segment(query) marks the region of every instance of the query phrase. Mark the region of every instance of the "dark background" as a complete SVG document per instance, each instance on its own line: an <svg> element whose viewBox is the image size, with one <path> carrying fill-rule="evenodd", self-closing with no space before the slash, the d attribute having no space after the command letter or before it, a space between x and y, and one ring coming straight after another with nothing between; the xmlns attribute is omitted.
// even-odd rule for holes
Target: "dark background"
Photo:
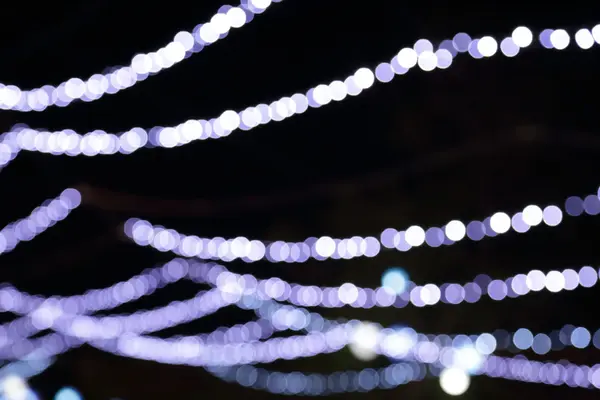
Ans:
<svg viewBox="0 0 600 400"><path fill-rule="evenodd" d="M0 226L26 215L36 206L69 186L83 189L85 205L64 222L0 259L0 278L35 294L75 294L91 287L104 287L167 259L168 255L129 244L121 237L121 222L135 215L189 234L295 240L327 234L332 236L375 235L386 227L439 226L452 219L479 219L499 209L515 213L528 204L560 204L567 196L596 193L600 139L597 135L598 50L581 51L573 44L563 52L532 47L511 60L499 55L482 61L460 56L449 70L427 73L416 70L385 85L379 84L359 96L246 132L238 131L226 139L197 142L180 148L142 150L130 156L60 157L24 152L1 173ZM373 67L423 36L436 43L464 30L474 37L507 35L521 23L538 32L545 28L592 28L596 10L568 5L525 8L483 3L459 7L454 2L328 1L285 0L223 40L178 65L116 95L39 113L0 112L0 130L22 121L35 128L120 131L136 126L173 125L190 118L214 118L226 109L238 110L344 77L363 65ZM175 33L209 19L222 3L215 1L126 2L65 1L11 4L0 25L1 81L29 88L101 72L107 66L127 64L133 54L152 50L167 43ZM526 235L508 234L502 237L435 249L417 249L405 254L388 250L376 258L299 264L233 263L230 268L266 277L276 275L299 283L377 285L386 267L402 265L416 282L464 281L482 272L501 279L536 267L545 271L597 263L598 217L567 218L559 228L536 228ZM87 399L174 399L226 397L271 398L276 396L220 382L201 369L168 366L120 358L85 347L60 357L55 365L30 383L46 399L65 383L78 387ZM323 310L324 315L375 320L383 324L404 323L428 332L455 333L526 327L539 333L570 324L600 328L596 310L598 288L560 294L541 293L499 303L487 299L475 305L439 306L425 309ZM549 398L593 398L593 391L477 378L464 398L544 397ZM365 367L344 350L337 354L268 366L287 371L324 372ZM345 398L445 398L434 379L391 390L341 396ZM253 318L250 313L226 309L209 318L167 331L164 335L197 333ZM194 294L194 287L183 284L117 311L158 305ZM552 352L543 359L565 359L590 365L600 361L597 349Z"/></svg>

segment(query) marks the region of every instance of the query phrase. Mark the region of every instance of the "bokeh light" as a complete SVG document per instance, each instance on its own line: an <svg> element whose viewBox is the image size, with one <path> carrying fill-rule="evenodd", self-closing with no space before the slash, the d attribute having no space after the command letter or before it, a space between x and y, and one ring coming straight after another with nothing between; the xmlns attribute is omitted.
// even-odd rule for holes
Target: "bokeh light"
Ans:
<svg viewBox="0 0 600 400"><path fill-rule="evenodd" d="M470 377L467 372L462 369L458 368L449 368L443 370L440 374L439 380L442 390L447 394L453 396L458 396L464 394L468 389L470 385Z"/></svg>
<svg viewBox="0 0 600 400"><path fill-rule="evenodd" d="M370 361L375 359L378 355L377 350L380 337L381 327L376 324L368 322L359 322L353 329L348 347L352 354L358 359L362 361Z"/></svg>
<svg viewBox="0 0 600 400"><path fill-rule="evenodd" d="M17 375L10 375L2 379L0 383L0 387L2 395L5 400L28 400L30 390L26 381L21 377Z"/></svg>
<svg viewBox="0 0 600 400"><path fill-rule="evenodd" d="M392 293L400 294L404 292L407 288L409 280L406 271L401 268L391 268L386 271L383 275L381 281L382 287L389 289Z"/></svg>
<svg viewBox="0 0 600 400"><path fill-rule="evenodd" d="M54 400L83 400L83 398L81 394L75 389L71 387L64 387L59 390L54 396Z"/></svg>

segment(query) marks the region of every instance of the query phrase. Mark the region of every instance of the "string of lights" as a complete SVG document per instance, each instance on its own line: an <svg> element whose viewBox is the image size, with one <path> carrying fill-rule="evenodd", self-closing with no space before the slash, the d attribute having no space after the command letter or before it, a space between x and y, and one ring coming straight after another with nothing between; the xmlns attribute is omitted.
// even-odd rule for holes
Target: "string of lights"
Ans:
<svg viewBox="0 0 600 400"><path fill-rule="evenodd" d="M76 189L68 188L63 191L57 198L46 201L34 209L29 216L11 223L0 230L0 255L10 252L21 242L26 241L30 241L54 225L58 222L67 218L72 211L80 206L81 202L81 195Z"/></svg>
<svg viewBox="0 0 600 400"><path fill-rule="evenodd" d="M291 284L276 278L259 280L251 275L241 276L230 272L223 266L176 259L162 267L152 269L125 282L120 282L107 288L93 290L86 294L62 298L46 299L28 294L11 287L2 288L1 305L5 311L11 311L26 316L1 326L6 338L0 349L0 355L3 351L14 352L20 348L12 346L14 342L47 329L53 329L82 341L102 339L113 339L123 334L155 332L200 318L212 313L223 307L240 302L247 308L257 307L256 298L260 302L268 300L288 301L293 291ZM483 278L462 286L458 284L441 285L443 291L435 284L405 286L405 291L397 293L390 287L383 286L378 290L358 288L351 283L329 289L327 298L333 302L323 304L333 306L350 305L356 307L368 307L376 305L380 307L405 306L411 302L415 306L433 305L442 300L448 304L459 304L463 299L471 303L479 301L483 292L496 301L546 289L552 292L593 287L598 281L598 271L590 267L584 267L578 272L569 268L563 272L553 271L546 274L536 269L527 274L520 274L505 281L486 279L489 283L482 288ZM201 291L191 299L173 302L165 306L124 315L111 315L103 317L82 316L72 311L92 312L110 309L152 293L156 288L178 281L187 278L200 283L208 283L216 287L209 291ZM279 320L289 320L285 329L296 326L302 329L308 326L322 325L323 319L318 315L284 310L279 310ZM11 353L4 357L13 358L15 354ZM320 289L312 285L303 288ZM301 322L297 322L289 316L299 318ZM265 337L261 330L258 337ZM301 295L304 291L295 291Z"/></svg>
<svg viewBox="0 0 600 400"><path fill-rule="evenodd" d="M430 41L423 39L417 40L413 48L405 47L388 63L381 63L374 69L363 67L343 80L336 80L326 84L320 84L308 90L306 94L298 93L284 97L269 104L261 103L238 112L231 110L224 111L219 117L208 120L191 119L174 127L156 127L148 129L136 127L118 135L97 130L83 134L67 129L53 132L32 129L22 124L17 125L9 132L2 134L3 148L0 148L0 168L14 159L20 150L40 152L56 155L80 155L93 156L119 153L128 154L144 147L160 147L171 148L187 144L193 141L226 137L238 129L247 131L260 125L280 121L305 112L310 108L317 108L355 96L372 87L375 82L388 83L397 75L403 75L415 67L427 72L450 67L454 56L459 53L466 53L475 59L491 57L499 51L508 57L515 57L521 49L531 46L534 38L531 30L525 27L517 27L510 36L498 41L489 35L476 40L464 33L459 33L451 40L444 40L435 52ZM572 37L563 29L546 29L538 36L542 48L561 50L567 49ZM581 50L591 49L595 43L600 43L600 24L590 30L583 28L574 33L575 42Z"/></svg>
<svg viewBox="0 0 600 400"><path fill-rule="evenodd" d="M179 323L185 322L186 318L179 318L176 313L190 315L190 310L182 306L186 302L178 302L178 308L168 307L159 309L162 317L154 314L154 310L150 312L137 312L134 318L118 316L99 317L94 320L90 317L80 318L73 324L73 317L68 320L74 328L70 330L59 324L61 333L76 337L77 342L93 339L112 339L124 334L158 331L175 325ZM261 315L262 319L271 322L275 330L292 329L304 329L310 326L323 326L323 318L318 315L299 312L294 314L294 310L286 310L281 308L265 315ZM223 267L217 268L207 266L203 264L196 264L202 267L202 280L211 282L220 293L230 296L237 292L237 302L240 303L241 296L245 290L241 285L237 288L233 288L228 282L240 280L232 274L226 271ZM48 322L50 316L58 314L47 305L43 305L36 310L32 319L39 330L52 327L52 322ZM159 270L167 273L171 270L171 275L165 280L168 282L177 281L179 277L184 276L184 271L190 271L184 268L176 268L186 265L186 260L175 260ZM584 347L592 343L592 334L582 328L574 330L573 337L580 338L572 340L576 347ZM539 353L546 342L550 341L550 347L552 347L551 339L546 335L537 335L534 340L543 344L517 344L518 348L525 349L532 345ZM516 335L524 337L518 343L527 343L527 333L519 331ZM256 291L246 292L246 296L256 296ZM131 318L135 323L123 323L126 318ZM248 302L241 301L245 308L252 307ZM235 343L244 342L243 333L240 340L234 340ZM591 269L595 276L594 283L598 280L596 271ZM282 328L281 320L289 322ZM37 347L31 343L26 349ZM211 304L204 303L205 307L212 308ZM311 321L309 317L315 318L316 315L319 319ZM598 341L597 332L594 336L594 341ZM174 271L179 271L176 275L172 275ZM199 308L204 309L201 305L195 305ZM298 323L293 318L303 321ZM45 321L40 325L40 319ZM235 333L242 333L239 329ZM407 341L405 336L402 342ZM199 338L195 337L197 344ZM123 286L118 284L113 287ZM268 335L258 334L263 337ZM12 352L16 347L11 347ZM13 357L18 355L12 353ZM228 303L233 304L234 300ZM23 348L23 345L16 348ZM108 291L103 288L103 292ZM215 270L219 272L214 274Z"/></svg>
<svg viewBox="0 0 600 400"><path fill-rule="evenodd" d="M404 307L408 303L418 306L433 305L440 301L452 304L457 304L463 301L472 302L478 301L482 294L487 294L493 299L498 300L508 297L514 297L545 288L552 291L571 290L580 285L587 287L593 286L597 279L596 271L589 267L584 267L579 273L569 269L562 272L554 271L546 275L539 271L531 271L526 275L520 274L503 281L489 279L482 287L476 280L463 286L456 284L445 284L440 287L432 284L418 286L406 280L402 283L401 294L397 297L399 287L383 286L377 290L358 288L350 283L334 288L320 288L311 286L293 285L275 278L257 281L261 295L279 300L283 298L297 305L335 307L350 305L357 307L388 306ZM65 299L60 299L61 307L78 312L87 312L100 309L111 309L122 303L119 298L131 301L149 293L163 283L160 279L152 281L147 277L153 274L148 273L105 289L92 291L83 296L75 296ZM26 313L36 312L36 319L42 328L49 323L42 318L48 310L39 306L44 301L38 297L30 296L8 287L5 289L13 309L20 304L20 311ZM570 215L577 215L586 211L592 215L596 213L594 205L598 202L597 196L588 196L585 200L574 196L567 199L565 208ZM40 330L27 319L12 322L7 326L8 331L15 331L25 335L35 333ZM539 223L545 214L538 206L527 206L525 210L525 220ZM64 192L75 199L69 199L68 204L78 205L81 199L79 193L70 189ZM206 293L201 293L190 301L191 305ZM121 291L111 297L105 294L114 292L118 287ZM158 316L169 308L155 310ZM560 218L555 221L562 220L562 212L557 208ZM489 217L490 226L497 225L492 223L493 218ZM141 290L131 292L132 286ZM234 281L242 278L232 275ZM113 299L112 304L104 299ZM126 319L120 319L127 326ZM248 279L256 279L250 275ZM408 286L408 290L404 290L404 286ZM466 232L463 223L462 230ZM98 299L103 299L98 305ZM161 317L153 320L160 321ZM596 198L596 202L589 199Z"/></svg>
<svg viewBox="0 0 600 400"><path fill-rule="evenodd" d="M227 5L220 7L217 13L206 23L197 25L192 32L182 31L176 34L171 42L155 51L135 55L128 66L109 68L107 73L94 74L85 81L79 78L73 77L56 86L50 85L45 85L39 88L28 90L12 85L0 84L0 109L25 112L34 111L40 112L52 106L65 107L78 100L87 102L91 102L99 99L105 95L114 94L131 87L153 75L170 68L202 50L208 46L227 36L231 29L240 28L250 22L256 14L261 14L273 4L282 0L244 0L239 6L234 7Z"/></svg>
<svg viewBox="0 0 600 400"><path fill-rule="evenodd" d="M498 211L481 221L477 220L466 223L459 220L452 220L442 227L433 227L426 229L419 225L413 225L402 231L391 228L384 229L377 238L372 236L338 239L327 236L308 238L301 242L288 242L281 240L268 242L240 237L226 239L221 237L203 238L193 235L185 235L174 230L154 225L147 221L134 218L127 221L124 225L124 233L138 245L152 247L162 252L172 252L180 256L226 261L227 262L239 259L246 262L265 260L274 263L302 263L312 259L322 261L328 259L350 259L363 256L374 257L378 255L382 248L393 249L403 252L425 245L431 247L447 246L466 239L478 241L486 237L494 237L513 230L518 233L526 233L532 228L543 223L551 228L557 226L563 221L563 209L569 216L596 215L600 214L600 199L597 194L591 194L583 198L574 195L567 198L562 208L555 205L550 205L543 208L536 205L528 205L522 210L511 216L504 212Z"/></svg>
<svg viewBox="0 0 600 400"><path fill-rule="evenodd" d="M226 381L257 390L261 390L281 395L325 396L338 393L359 392L369 392L373 390L390 390L410 382L423 380L427 375L440 376L440 383L451 394L460 395L466 391L470 382L470 377L458 368L441 369L431 365L427 368L424 364L413 362L400 362L381 369L366 368L358 371L341 371L327 374L270 371L250 365L222 368L207 368L213 375ZM531 361L522 356L508 358L504 357L491 356L478 371L474 371L473 375L484 375L489 377L552 385L567 385L571 387L596 388L600 390L600 365L592 366L578 365L563 361L557 363L547 362ZM444 375L444 371L452 372Z"/></svg>
<svg viewBox="0 0 600 400"><path fill-rule="evenodd" d="M562 335L561 341L565 341L564 337L569 336L572 344L578 348L582 348L588 346L591 340L591 334L584 328L566 327L559 333L559 337ZM550 340L548 336L541 334L532 339L532 344L527 345L528 335L532 336L532 334L526 330L521 329L514 334L514 341L516 346L521 349L524 349L531 345L535 351L543 354L543 351L536 351L536 347L539 349L541 345L536 345L535 342L544 342ZM442 334L441 336L437 336L429 341L421 342L424 343L445 342L446 345L451 338ZM426 354L428 350L431 355L431 348L427 346L425 351L422 351L423 345L421 349L417 349L414 353L420 355ZM400 331L402 335L407 335L407 330ZM393 352L392 355L398 356L397 347L394 354ZM460 335L452 339L453 342L457 340ZM564 333L565 330L570 331L570 336L568 333ZM466 336L463 340L470 340ZM106 345L99 346L106 349ZM483 334L479 338L483 338ZM397 339L394 343L398 343ZM412 348L417 347L413 345ZM58 343L62 345L62 342Z"/></svg>
<svg viewBox="0 0 600 400"><path fill-rule="evenodd" d="M463 285L456 283L416 285L400 269L385 275L380 288L361 288L350 282L334 288L290 283L279 278L259 279L250 274L235 274L219 264L177 259L113 285L74 296L49 297L27 294L10 285L0 287L0 310L20 316L1 326L0 359L35 361L48 366L53 358L85 343L116 355L162 363L203 367L219 378L251 388L279 394L311 396L389 388L436 375L447 394L464 394L473 375L575 387L600 388L600 366L531 361L522 356L507 358L494 355L498 350L529 351L542 355L569 346L581 349L600 346L600 332L570 325L549 333L534 333L524 327L512 333L499 331L474 335L422 334L409 327L383 327L375 323L355 320L331 320L297 306L331 308L347 306L355 308L425 306L478 302L485 296L497 301L546 290L552 293L596 286L600 270L590 267L546 272L534 270L504 279L493 279L483 274ZM213 120L191 120L172 128L134 129L119 135L96 131L82 135L70 130L47 132L20 125L1 136L0 169L14 159L20 150L69 155L129 154L143 147L177 147L195 140L225 137L237 129L246 130L354 96L380 82L384 84L416 67L426 72L450 67L456 54L467 53L476 59L491 57L499 51L511 58L533 43L533 33L521 26L500 42L490 36L474 39L463 33L441 43L436 50L427 39L418 40L412 48L404 48L388 63L379 64L375 69L361 68L346 79L316 86L304 94L299 93L237 112L229 109ZM416 224L402 231L387 228L377 237L332 238L327 235L298 242L250 240L241 236L233 239L192 237L134 218L124 224L124 232L135 244L188 257L229 262L234 260L296 263L315 260L375 257L384 248L406 252L414 247L451 245L466 238L476 241L510 232L524 233L537 225L558 226L565 215L600 215L600 197L595 194L584 197L570 196L562 207L530 205L512 215L502 212L467 223L454 219L442 227L424 228ZM58 86L24 91L14 86L0 86L0 107L20 111L41 111L50 106L65 106L76 100L93 101L106 94L113 94L183 60L187 56L226 36L230 29L241 27L276 0L248 0L239 7L223 6L210 22L176 36L173 42L155 53L135 56L130 65L84 81L74 78ZM12 251L20 241L30 241L81 205L81 193L69 188L55 199L45 202L28 216L0 230L0 254ZM386 368L339 372L328 375L270 371L250 365L338 352L346 347L363 362L383 355L394 363ZM197 335L162 338L150 335L206 316L231 305L256 313L258 320ZM210 286L189 299L127 314L93 315L137 300L182 279ZM561 50L568 47L572 38L564 29L542 31L538 39L543 48ZM600 24L591 30L581 29L572 35L580 49L587 50L600 43ZM276 332L303 331L293 336L275 337ZM46 330L53 332L35 337Z"/></svg>

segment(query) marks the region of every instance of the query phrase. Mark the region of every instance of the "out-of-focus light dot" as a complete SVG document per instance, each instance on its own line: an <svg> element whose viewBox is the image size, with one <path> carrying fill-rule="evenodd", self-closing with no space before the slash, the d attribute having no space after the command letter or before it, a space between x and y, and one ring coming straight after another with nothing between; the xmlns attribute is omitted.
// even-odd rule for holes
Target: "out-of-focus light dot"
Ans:
<svg viewBox="0 0 600 400"><path fill-rule="evenodd" d="M10 400L26 400L29 392L29 388L26 381L18 375L10 375L4 378L3 378L0 384L1 393L5 399Z"/></svg>
<svg viewBox="0 0 600 400"><path fill-rule="evenodd" d="M418 55L413 49L409 48L402 48L396 57L400 66L408 69L413 68L417 64L418 60Z"/></svg>
<svg viewBox="0 0 600 400"><path fill-rule="evenodd" d="M333 255L336 249L336 244L334 240L330 237L322 237L317 240L315 245L315 249L318 254L323 257L329 257Z"/></svg>
<svg viewBox="0 0 600 400"><path fill-rule="evenodd" d="M565 288L566 281L564 276L561 272L557 271L551 271L547 274L545 283L547 289L551 292L557 293Z"/></svg>
<svg viewBox="0 0 600 400"><path fill-rule="evenodd" d="M489 36L485 36L478 41L477 46L478 51L485 57L491 57L497 52L498 48L498 43L493 37Z"/></svg>
<svg viewBox="0 0 600 400"><path fill-rule="evenodd" d="M425 241L425 232L423 228L415 225L408 228L405 233L405 239L407 243L414 247L421 246Z"/></svg>
<svg viewBox="0 0 600 400"><path fill-rule="evenodd" d="M389 289L394 293L399 294L403 293L406 289L408 282L408 275L403 269L399 268L393 268L388 270L383 274L382 279L382 287Z"/></svg>
<svg viewBox="0 0 600 400"><path fill-rule="evenodd" d="M511 37L513 41L518 47L523 48L528 46L532 43L533 39L533 35L530 29L523 26L521 26L514 29L512 33Z"/></svg>
<svg viewBox="0 0 600 400"><path fill-rule="evenodd" d="M570 40L569 34L563 29L558 29L554 31L553 31L551 35L550 36L550 40L554 48L558 50L562 50L568 47Z"/></svg>
<svg viewBox="0 0 600 400"><path fill-rule="evenodd" d="M517 330L513 336L513 342L516 348L521 350L525 350L531 347L533 343L533 336L532 332L524 328L520 328L522 329Z"/></svg>
<svg viewBox="0 0 600 400"><path fill-rule="evenodd" d="M589 49L593 46L595 42L594 37L593 37L591 32L587 29L581 29L575 33L575 40L578 46L583 49L585 50Z"/></svg>
<svg viewBox="0 0 600 400"><path fill-rule="evenodd" d="M443 370L440 374L439 380L442 390L447 394L453 396L458 396L464 394L468 389L470 385L470 377L467 372L459 368L449 368Z"/></svg>
<svg viewBox="0 0 600 400"><path fill-rule="evenodd" d="M582 349L587 347L590 343L592 338L591 334L586 328L582 327L577 327L579 328L575 328L571 334L571 342L574 347Z"/></svg>
<svg viewBox="0 0 600 400"><path fill-rule="evenodd" d="M482 365L485 361L485 357L477 351L477 349L470 345L463 347L455 350L454 365L452 366L462 369L471 373L478 371Z"/></svg>
<svg viewBox="0 0 600 400"><path fill-rule="evenodd" d="M484 355L489 355L496 351L497 346L497 342L495 337L489 333L485 333L478 336L476 341L475 346L478 352Z"/></svg>
<svg viewBox="0 0 600 400"><path fill-rule="evenodd" d="M378 344L380 332L380 328L375 324L366 322L362 323L355 327L351 335L350 342L348 346L352 354L358 359L362 361L369 361L374 359L378 356L376 351Z"/></svg>
<svg viewBox="0 0 600 400"><path fill-rule="evenodd" d="M448 238L453 241L458 241L462 240L465 236L467 231L465 226L462 222L457 220L453 220L448 223L445 228L445 233Z"/></svg>
<svg viewBox="0 0 600 400"><path fill-rule="evenodd" d="M413 48L417 54L420 54L426 52L433 52L433 46L431 42L429 40L425 39L420 39L414 44Z"/></svg>
<svg viewBox="0 0 600 400"><path fill-rule="evenodd" d="M418 64L420 68L424 71L428 72L432 71L436 68L438 63L436 55L433 52L429 51L425 51L418 55Z"/></svg>
<svg viewBox="0 0 600 400"><path fill-rule="evenodd" d="M546 225L554 227L558 225L562 222L563 216L562 210L558 206L551 205L544 208L543 213L543 219Z"/></svg>
<svg viewBox="0 0 600 400"><path fill-rule="evenodd" d="M382 82L386 83L391 81L394 77L394 72L391 65L388 63L381 63L376 67L375 74L377 79L381 82Z"/></svg>
<svg viewBox="0 0 600 400"><path fill-rule="evenodd" d="M544 48L548 49L552 49L553 45L550 39L550 37L553 31L552 29L544 29L539 35L539 39L540 43Z"/></svg>
<svg viewBox="0 0 600 400"><path fill-rule="evenodd" d="M375 80L375 76L371 70L367 68L361 68L354 73L355 82L359 88L363 89L367 89L371 87Z"/></svg>
<svg viewBox="0 0 600 400"><path fill-rule="evenodd" d="M490 226L493 231L499 234L507 233L511 226L511 219L506 213L500 212L496 212L490 219Z"/></svg>
<svg viewBox="0 0 600 400"><path fill-rule="evenodd" d="M524 222L528 225L532 226L536 226L540 224L543 220L543 212L541 208L535 205L530 205L525 207L522 213L522 217Z"/></svg>
<svg viewBox="0 0 600 400"><path fill-rule="evenodd" d="M591 32L594 39L597 44L600 44L600 24L597 25L596 25L592 28Z"/></svg>
<svg viewBox="0 0 600 400"><path fill-rule="evenodd" d="M441 69L445 69L451 66L454 57L452 53L447 49L438 49L435 53L435 55L437 59L437 67Z"/></svg>
<svg viewBox="0 0 600 400"><path fill-rule="evenodd" d="M534 338L532 346L532 350L537 354L542 355L546 354L550 351L552 346L552 342L549 336L545 334L537 334Z"/></svg>
<svg viewBox="0 0 600 400"><path fill-rule="evenodd" d="M508 37L503 39L500 45L500 48L503 54L508 57L512 57L516 56L519 52L519 46L517 46L512 38Z"/></svg>
<svg viewBox="0 0 600 400"><path fill-rule="evenodd" d="M467 34L462 32L455 35L452 40L453 47L459 52L464 52L468 51L469 47L469 46L472 41L471 37Z"/></svg>
<svg viewBox="0 0 600 400"><path fill-rule="evenodd" d="M53 400L83 400L83 398L81 394L75 389L71 387L67 387L60 389L56 394Z"/></svg>

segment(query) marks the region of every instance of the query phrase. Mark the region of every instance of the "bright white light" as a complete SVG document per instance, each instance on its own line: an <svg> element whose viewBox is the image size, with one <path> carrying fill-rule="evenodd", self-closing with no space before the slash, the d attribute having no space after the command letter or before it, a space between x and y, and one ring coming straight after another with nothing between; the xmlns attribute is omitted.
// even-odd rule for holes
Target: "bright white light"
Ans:
<svg viewBox="0 0 600 400"><path fill-rule="evenodd" d="M456 350L454 354L454 361L453 366L472 373L478 371L481 367L485 360L485 358L475 347L467 346Z"/></svg>
<svg viewBox="0 0 600 400"><path fill-rule="evenodd" d="M532 43L533 39L533 35L530 29L526 27L522 26L515 29L512 34L512 40L518 47L523 48L528 46Z"/></svg>
<svg viewBox="0 0 600 400"><path fill-rule="evenodd" d="M404 357L415 347L417 340L417 333L413 330L409 328L401 328L394 332L387 335L386 336L382 345L386 350L388 355L398 359Z"/></svg>
<svg viewBox="0 0 600 400"><path fill-rule="evenodd" d="M390 290L394 293L399 294L403 293L406 289L408 281L408 277L405 271L399 268L394 268L385 272L382 277L382 286Z"/></svg>
<svg viewBox="0 0 600 400"><path fill-rule="evenodd" d="M585 50L589 49L594 45L595 41L593 36L591 32L587 29L580 29L575 35L575 40L578 46L583 49Z"/></svg>
<svg viewBox="0 0 600 400"><path fill-rule="evenodd" d="M523 221L528 225L532 226L536 226L540 224L543 220L543 212L541 208L535 205L530 205L525 207L522 214L523 216Z"/></svg>
<svg viewBox="0 0 600 400"><path fill-rule="evenodd" d="M568 33L563 29L557 29L551 33L550 37L550 41L555 49L560 50L567 48L570 42L570 37Z"/></svg>
<svg viewBox="0 0 600 400"><path fill-rule="evenodd" d="M0 384L3 397L7 400L26 400L29 393L29 389L26 381L19 376L15 375L10 375L4 378Z"/></svg>
<svg viewBox="0 0 600 400"><path fill-rule="evenodd" d="M325 257L331 257L334 253L336 249L336 244L334 240L330 237L325 236L318 239L315 245L315 249L318 255Z"/></svg>
<svg viewBox="0 0 600 400"><path fill-rule="evenodd" d="M453 220L448 223L445 228L445 233L447 237L451 240L456 242L461 240L465 237L466 233L466 227L462 222L457 220Z"/></svg>
<svg viewBox="0 0 600 400"><path fill-rule="evenodd" d="M485 36L478 41L477 46L477 50L485 57L491 57L497 52L498 48L498 43L493 37L489 36Z"/></svg>
<svg viewBox="0 0 600 400"><path fill-rule="evenodd" d="M501 212L497 212L491 217L490 222L490 226L493 231L499 234L507 233L511 226L511 218L505 213Z"/></svg>
<svg viewBox="0 0 600 400"><path fill-rule="evenodd" d="M417 61L420 68L424 71L428 72L433 71L436 67L438 63L437 56L433 52L429 51L425 51L418 55L418 59Z"/></svg>
<svg viewBox="0 0 600 400"><path fill-rule="evenodd" d="M443 391L447 394L453 396L458 396L464 394L468 389L470 385L470 376L463 370L459 368L449 368L443 370L440 375L440 385Z"/></svg>
<svg viewBox="0 0 600 400"><path fill-rule="evenodd" d="M366 68L361 68L355 72L354 77L356 83L360 89L367 89L371 87L375 81L375 77L373 73L370 69Z"/></svg>
<svg viewBox="0 0 600 400"><path fill-rule="evenodd" d="M406 230L405 235L405 239L407 243L414 247L417 247L421 245L425 242L425 232L423 228L419 226L411 226Z"/></svg>
<svg viewBox="0 0 600 400"><path fill-rule="evenodd" d="M361 323L352 331L350 342L348 346L352 354L358 359L362 361L371 361L377 357L377 352L376 352L378 344L380 332L380 328L378 325L371 323Z"/></svg>
<svg viewBox="0 0 600 400"><path fill-rule="evenodd" d="M399 65L407 69L413 68L417 64L418 60L418 56L416 52L411 48L404 48L397 54L397 60Z"/></svg>

